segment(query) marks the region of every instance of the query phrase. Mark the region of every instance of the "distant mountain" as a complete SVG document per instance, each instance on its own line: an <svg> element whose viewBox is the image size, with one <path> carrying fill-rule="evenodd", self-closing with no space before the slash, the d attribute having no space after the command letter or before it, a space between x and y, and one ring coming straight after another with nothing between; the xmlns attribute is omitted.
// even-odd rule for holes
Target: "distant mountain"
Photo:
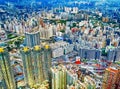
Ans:
<svg viewBox="0 0 120 89"><path fill-rule="evenodd" d="M28 6L34 3L38 3L39 2L47 6L48 5L52 6L50 5L54 6L56 3L56 5L60 3L61 5L65 4L66 5L72 5L68 2L72 2L72 4L75 4L77 2L83 2L96 3L98 5L105 4L106 6L106 3L110 5L111 3L111 5L114 4L114 5L117 4L117 6L120 2L120 0L0 0L1 5L2 4L5 3L5 4L9 2L10 3L17 5L28 5Z"/></svg>

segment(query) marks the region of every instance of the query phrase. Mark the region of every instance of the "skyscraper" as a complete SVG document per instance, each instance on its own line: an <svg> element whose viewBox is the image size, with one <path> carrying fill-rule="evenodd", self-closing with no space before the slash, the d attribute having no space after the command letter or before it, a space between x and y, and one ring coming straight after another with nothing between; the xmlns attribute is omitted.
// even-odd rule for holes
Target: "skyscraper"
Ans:
<svg viewBox="0 0 120 89"><path fill-rule="evenodd" d="M2 48L0 48L0 67L1 71L0 72L1 72L0 77L3 77L1 78L2 82L3 83L5 83L2 85L6 85L6 86L7 89L16 89L16 83L15 85L14 75L12 71L10 63L10 61L9 57L10 59L8 51L6 49ZM5 86L3 86L4 88L1 88L4 89L6 88L5 87Z"/></svg>
<svg viewBox="0 0 120 89"><path fill-rule="evenodd" d="M37 45L40 45L40 32L38 31L36 32L30 32L32 33L26 32L25 34L25 38L26 46L31 47L33 47Z"/></svg>
<svg viewBox="0 0 120 89"><path fill-rule="evenodd" d="M67 85L73 85L77 79L78 77L78 75L74 73L73 73L69 71L71 70L67 71L67 76L66 74L67 78Z"/></svg>
<svg viewBox="0 0 120 89"><path fill-rule="evenodd" d="M52 76L52 89L67 89L67 80L66 76L67 78L66 72L66 68L63 66L58 66L57 68L53 67L55 68L51 68Z"/></svg>
<svg viewBox="0 0 120 89"><path fill-rule="evenodd" d="M46 80L50 81L51 75L50 76L51 61L51 50L49 46L47 45L45 45L45 48L41 48L41 47L37 45L38 46L35 46L32 48L31 49L27 47L25 47L21 50L21 54L23 62L25 81L26 85L31 88L37 85L38 83L38 85L42 84L42 82Z"/></svg>
<svg viewBox="0 0 120 89"><path fill-rule="evenodd" d="M43 60L44 58L43 49L38 46L35 46L33 49L33 57L34 65L34 69L35 83L37 84L41 84L44 80L43 67Z"/></svg>
<svg viewBox="0 0 120 89"><path fill-rule="evenodd" d="M44 55L43 68L44 76L46 80L50 80L50 69L52 65L51 63L52 53L50 48L49 45L45 45L44 50Z"/></svg>
<svg viewBox="0 0 120 89"><path fill-rule="evenodd" d="M21 54L23 62L23 67L24 73L25 79L24 77L25 81L25 82L28 87L32 87L33 86L35 82L34 81L33 68L33 63L32 65L33 61L32 59L31 50L27 47L25 47L21 50Z"/></svg>
<svg viewBox="0 0 120 89"><path fill-rule="evenodd" d="M48 26L47 24L46 28L42 28L41 26L40 31L40 37L43 38L48 39L53 36L53 27L52 26Z"/></svg>
<svg viewBox="0 0 120 89"><path fill-rule="evenodd" d="M0 89L6 89L7 88L6 85L5 81L3 77L3 74L1 68L0 69Z"/></svg>

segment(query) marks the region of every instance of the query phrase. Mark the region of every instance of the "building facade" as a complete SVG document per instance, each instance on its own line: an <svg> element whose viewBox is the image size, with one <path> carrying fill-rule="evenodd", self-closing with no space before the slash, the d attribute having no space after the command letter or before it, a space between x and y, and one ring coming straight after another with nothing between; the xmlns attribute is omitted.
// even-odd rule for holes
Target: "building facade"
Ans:
<svg viewBox="0 0 120 89"><path fill-rule="evenodd" d="M1 74L0 76L2 81L1 83L3 83L4 86L2 86L3 88L1 89L16 89L16 85L13 72L11 68L10 61L9 57L10 59L9 54L6 50L7 49L1 48L0 49L0 66L1 72L0 70ZM2 84L0 84L0 85L1 85Z"/></svg>
<svg viewBox="0 0 120 89"><path fill-rule="evenodd" d="M23 62L23 68L24 66L23 70L24 69L25 82L28 87L33 88L34 86L42 84L45 80L51 81L50 80L51 76L50 71L51 65L52 67L51 60L51 50L49 46L47 44L44 48L39 46L35 46L31 48L27 47L25 47L21 50L21 54Z"/></svg>
<svg viewBox="0 0 120 89"><path fill-rule="evenodd" d="M33 54L34 68L34 72L35 80L36 84L40 84L45 80L43 70L43 64L44 58L43 49L38 46L35 46L33 49Z"/></svg>
<svg viewBox="0 0 120 89"><path fill-rule="evenodd" d="M44 77L46 80L50 80L50 69L52 66L52 62L51 64L52 58L51 60L52 56L52 53L50 48L49 45L45 45L44 50L44 55L43 68Z"/></svg>
<svg viewBox="0 0 120 89"><path fill-rule="evenodd" d="M21 51L21 53L23 64L24 75L25 83L28 87L32 87L35 83L34 81L33 68L33 64L32 55L30 54L32 54L30 49L28 47L24 47Z"/></svg>
<svg viewBox="0 0 120 89"><path fill-rule="evenodd" d="M67 81L66 83L67 80L66 75L67 77L66 73L66 69L62 66L63 67L59 66L57 67L59 68L51 68L52 76L52 89L67 89Z"/></svg>
<svg viewBox="0 0 120 89"><path fill-rule="evenodd" d="M40 32L39 31L37 32L30 32L32 33L26 32L25 35L25 42L26 46L31 47L33 47L37 45L40 45Z"/></svg>

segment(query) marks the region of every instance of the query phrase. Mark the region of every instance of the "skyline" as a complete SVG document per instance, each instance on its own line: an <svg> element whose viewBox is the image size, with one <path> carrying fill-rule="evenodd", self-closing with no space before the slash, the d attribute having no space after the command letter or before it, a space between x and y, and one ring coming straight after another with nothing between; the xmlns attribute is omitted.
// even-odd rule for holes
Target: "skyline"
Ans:
<svg viewBox="0 0 120 89"><path fill-rule="evenodd" d="M120 3L112 0L50 0L52 1L44 0L5 0L3 3L3 0L0 3L0 89L61 89L120 89L120 28Z"/></svg>

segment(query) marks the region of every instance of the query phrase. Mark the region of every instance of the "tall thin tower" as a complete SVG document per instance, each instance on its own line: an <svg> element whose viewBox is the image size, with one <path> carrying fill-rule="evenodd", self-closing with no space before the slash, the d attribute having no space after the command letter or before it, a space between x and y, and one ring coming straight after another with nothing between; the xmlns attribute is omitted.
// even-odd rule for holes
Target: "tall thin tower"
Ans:
<svg viewBox="0 0 120 89"><path fill-rule="evenodd" d="M51 62L51 57L52 59L51 54L51 50L49 46L50 45L45 45L44 52L44 57L43 66L44 76L46 80L50 80L50 69L52 65Z"/></svg>
<svg viewBox="0 0 120 89"><path fill-rule="evenodd" d="M6 49L2 48L0 48L0 65L1 73L0 71L1 75L2 76L0 76L3 82L6 86L5 85L3 89L5 89L5 87L8 89L16 89L16 85L13 72L10 64L10 60L9 57L10 59L8 51Z"/></svg>
<svg viewBox="0 0 120 89"><path fill-rule="evenodd" d="M32 88L35 82L34 81L33 68L33 66L32 61L33 63L32 58L31 51L28 47L24 47L21 51L21 54L23 62L23 65L24 69L23 67L24 70L25 82L28 87Z"/></svg>
<svg viewBox="0 0 120 89"><path fill-rule="evenodd" d="M42 65L44 57L43 53L43 49L41 48L39 47L41 46L35 46L33 49L33 57L34 65L34 69L35 83L37 84L41 84L44 80L43 67L43 63Z"/></svg>

